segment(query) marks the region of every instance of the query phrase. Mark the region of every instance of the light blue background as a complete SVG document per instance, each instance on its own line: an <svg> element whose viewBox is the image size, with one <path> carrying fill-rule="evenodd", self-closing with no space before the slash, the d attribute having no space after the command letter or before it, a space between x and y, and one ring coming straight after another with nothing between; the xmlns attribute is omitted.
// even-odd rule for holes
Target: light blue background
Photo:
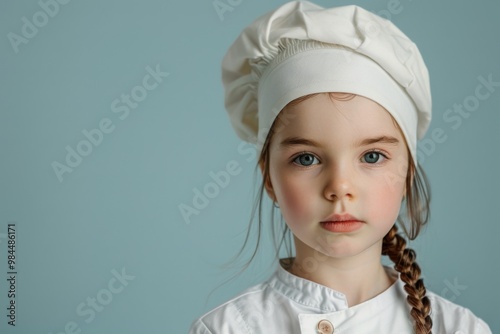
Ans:
<svg viewBox="0 0 500 334"><path fill-rule="evenodd" d="M30 20L41 8L37 1L2 1L0 5L0 114L0 310L0 333L60 333L73 320L84 333L186 333L192 320L243 289L261 281L272 271L272 246L267 240L255 263L237 279L215 289L235 271L218 268L237 251L244 238L259 177L254 179L255 160L238 153L239 138L234 134L224 110L220 70L221 57L242 29L252 20L286 1L243 1L219 18L211 1L72 1L59 7L59 12L15 53L7 35L12 32L20 35L24 16ZM459 295L447 294L489 323L493 332L500 332L498 245L500 230L497 214L500 187L499 166L500 87L456 129L442 119L445 111L474 93L480 75L500 82L499 3L491 1L421 1L401 0L401 12L390 17L421 49L431 74L434 114L431 129L442 128L447 137L423 163L432 185L432 220L418 240L409 244L416 249L428 289L440 293L455 280L465 288ZM191 204L195 188L201 189L212 180L209 173L223 170L230 160L237 161L242 171L187 225L179 212L179 204ZM55 161L64 163L67 144L74 149L84 137L81 131L95 129L103 118L110 118L114 128L71 173L65 173L60 183L51 165ZM113 101L142 83L147 66L156 67L170 74L123 120L110 108ZM7 223L17 223L17 327L7 326L6 251ZM90 297L105 297L113 270L135 277L89 322L75 310ZM357 4L375 12L388 9L388 0L366 1L317 1L321 6Z"/></svg>

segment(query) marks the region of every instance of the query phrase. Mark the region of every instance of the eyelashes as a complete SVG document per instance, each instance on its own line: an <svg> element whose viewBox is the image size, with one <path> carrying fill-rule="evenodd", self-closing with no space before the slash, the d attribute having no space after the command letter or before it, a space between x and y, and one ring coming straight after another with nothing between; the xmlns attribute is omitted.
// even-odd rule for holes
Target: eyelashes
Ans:
<svg viewBox="0 0 500 334"><path fill-rule="evenodd" d="M302 167L307 167L312 165L310 164L305 164L297 163L297 161L299 161L303 162L308 160L310 161L315 159L319 161L317 157L310 153L304 152L295 157L292 162L297 164ZM304 158L310 158L308 159L302 159Z"/></svg>
<svg viewBox="0 0 500 334"><path fill-rule="evenodd" d="M365 157L369 155L372 155L371 159L373 156L378 157L378 158L383 157L384 161L387 159L388 161L388 157L384 154L381 152L376 150L372 150L372 151L367 152L362 156ZM378 161L380 159L376 159L377 161L371 163L367 161L364 162L368 162L366 163L371 164L382 163Z"/></svg>

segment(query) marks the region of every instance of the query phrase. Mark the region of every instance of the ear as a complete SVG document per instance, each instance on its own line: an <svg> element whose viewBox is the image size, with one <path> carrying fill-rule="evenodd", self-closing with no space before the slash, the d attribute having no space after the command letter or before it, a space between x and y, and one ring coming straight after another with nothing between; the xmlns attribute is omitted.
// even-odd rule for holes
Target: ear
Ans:
<svg viewBox="0 0 500 334"><path fill-rule="evenodd" d="M274 203L275 202L277 201L276 198L272 184L270 178L269 174L268 173L264 180L264 186L268 195ZM259 165L261 172L264 178L264 161L260 160Z"/></svg>

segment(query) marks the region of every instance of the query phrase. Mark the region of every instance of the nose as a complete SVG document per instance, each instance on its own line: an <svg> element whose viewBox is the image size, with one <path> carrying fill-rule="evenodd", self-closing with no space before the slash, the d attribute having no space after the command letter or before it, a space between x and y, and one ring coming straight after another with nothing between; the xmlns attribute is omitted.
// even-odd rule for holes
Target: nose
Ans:
<svg viewBox="0 0 500 334"><path fill-rule="evenodd" d="M355 177L353 167L346 164L336 163L329 168L325 174L325 179L324 194L325 198L331 201L338 200L352 200L355 195Z"/></svg>

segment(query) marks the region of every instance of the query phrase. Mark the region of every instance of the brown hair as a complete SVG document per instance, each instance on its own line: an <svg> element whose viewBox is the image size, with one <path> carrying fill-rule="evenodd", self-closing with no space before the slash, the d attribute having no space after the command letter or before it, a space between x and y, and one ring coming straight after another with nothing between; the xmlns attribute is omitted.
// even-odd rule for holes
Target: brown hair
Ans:
<svg viewBox="0 0 500 334"><path fill-rule="evenodd" d="M406 247L406 241L398 232L397 222L401 226L405 234L410 240L414 240L418 235L422 227L428 222L430 215L429 205L431 196L428 180L424 172L419 165L415 165L409 153L409 161L406 179L406 194L404 200L406 204L406 213L399 215L397 221L383 239L382 255L387 255L394 264L394 269L400 273L401 280L405 283L404 288L408 295L406 300L411 307L410 313L415 322L416 334L430 334L432 327L432 320L430 316L430 301L426 295L426 291L421 274L420 268L416 262L416 254L414 250ZM249 228L244 242L240 251L236 256L241 255L249 240L250 230L257 205L259 209L259 216L257 230L258 236L255 248L250 258L244 267L248 266L255 256L259 246L262 227L262 200L266 182L270 182L269 173L269 149L272 137L276 131L277 116L264 143L255 172L260 165L262 172L262 182L259 189L258 200L254 204ZM292 251L291 234L289 228L283 221L283 217L280 215L281 224L274 224L275 208L273 204L271 214L271 228L276 250L276 258L279 258L279 252L284 243L291 257ZM327 93L331 99L342 100L348 100L353 98L357 95L344 93ZM301 97L290 102L285 108L292 106L321 93L316 93ZM394 124L400 130L398 123L393 119ZM405 226L407 219L409 227Z"/></svg>

